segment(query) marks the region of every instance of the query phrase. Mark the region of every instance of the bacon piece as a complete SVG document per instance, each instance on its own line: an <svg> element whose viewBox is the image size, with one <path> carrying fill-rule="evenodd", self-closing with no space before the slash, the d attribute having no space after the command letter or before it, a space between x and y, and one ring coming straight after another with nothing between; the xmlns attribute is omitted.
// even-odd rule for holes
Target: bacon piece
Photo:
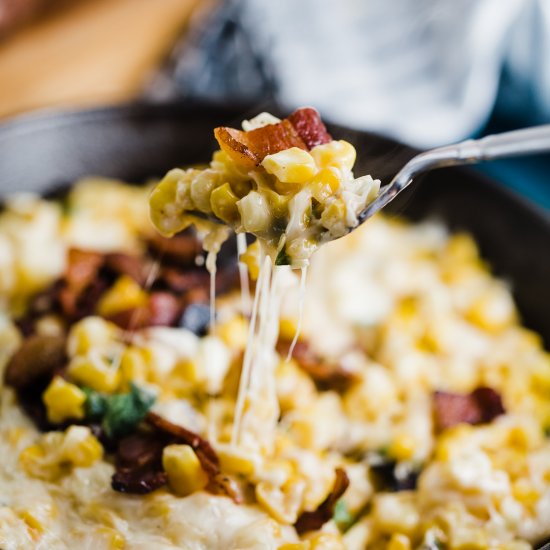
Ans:
<svg viewBox="0 0 550 550"><path fill-rule="evenodd" d="M223 494L230 497L237 503L242 502L242 496L235 483L229 478L221 473L219 459L215 451L208 441L204 439L199 435L179 425L173 423L150 410L145 417L146 422L164 434L173 438L172 443L182 443L191 446L195 452L209 480L207 487L213 494Z"/></svg>
<svg viewBox="0 0 550 550"><path fill-rule="evenodd" d="M150 296L148 306L150 313L149 322L150 326L170 326L174 325L181 315L182 308L179 300L172 294L168 292L162 292L153 292Z"/></svg>
<svg viewBox="0 0 550 550"><path fill-rule="evenodd" d="M271 124L249 131L243 131L226 127L219 127L214 130L214 134L221 148L237 163L252 168L259 165L266 156L294 147L308 150L317 145L331 141L332 137L328 133L316 110L311 108L304 108L297 110L287 118L276 124Z"/></svg>
<svg viewBox="0 0 550 550"><path fill-rule="evenodd" d="M167 267L162 270L160 278L162 279L169 288L175 292L180 293L199 287L209 288L210 275L206 270L192 269L183 270L171 267Z"/></svg>
<svg viewBox="0 0 550 550"><path fill-rule="evenodd" d="M113 489L119 492L137 494L146 494L158 488L167 483L167 476L162 467L162 453L167 441L148 434L134 434L124 438L119 442L115 459L116 472L113 474L111 484Z"/></svg>
<svg viewBox="0 0 550 550"><path fill-rule="evenodd" d="M248 131L243 131L226 127L215 128L214 135L220 146L234 161L244 166L251 168L258 166L266 156L287 149L294 147L307 150L307 146L291 123L287 119L275 124L267 125L263 127Z"/></svg>
<svg viewBox="0 0 550 550"><path fill-rule="evenodd" d="M105 265L107 269L119 275L126 275L135 280L138 284L143 285L146 283L148 276L153 266L142 257L123 253L110 253L105 256Z"/></svg>
<svg viewBox="0 0 550 550"><path fill-rule="evenodd" d="M67 360L65 348L66 344L65 338L60 336L49 336L35 335L26 339L11 358L6 367L4 375L5 383L19 390L25 389L40 381L48 380L54 375L55 371L63 366Z"/></svg>
<svg viewBox="0 0 550 550"><path fill-rule="evenodd" d="M64 278L67 286L77 294L83 290L96 278L98 273L104 262L104 256L100 253L93 251L84 250L75 248L71 248L68 252L67 267Z"/></svg>
<svg viewBox="0 0 550 550"><path fill-rule="evenodd" d="M157 233L154 234L148 238L147 242L150 250L160 261L176 263L180 265L194 265L196 257L202 253L202 249L201 244L194 233L184 232L169 238L164 237Z"/></svg>
<svg viewBox="0 0 550 550"><path fill-rule="evenodd" d="M342 392L347 390L356 380L356 375L345 369L337 363L329 362L317 355L311 348L307 342L299 341L294 348L293 353L293 357L301 368L313 379L319 389L323 391L330 390L334 390ZM280 354L284 356L288 353L290 343L286 341L280 341L277 347Z"/></svg>
<svg viewBox="0 0 550 550"><path fill-rule="evenodd" d="M336 468L335 472L336 476L332 491L314 512L305 512L300 515L295 525L296 531L301 535L309 531L314 531L320 529L324 524L332 519L336 503L345 492L349 485L349 479L345 471L340 468Z"/></svg>
<svg viewBox="0 0 550 550"><path fill-rule="evenodd" d="M106 318L124 330L136 330L151 326L173 326L179 319L181 314L182 308L179 300L172 293L158 291L151 294L147 305L127 309L113 314Z"/></svg>
<svg viewBox="0 0 550 550"><path fill-rule="evenodd" d="M165 485L168 480L168 476L164 471L143 469L136 471L118 471L113 474L111 484L113 490L123 493L136 494L147 494Z"/></svg>
<svg viewBox="0 0 550 550"><path fill-rule="evenodd" d="M469 394L457 394L449 392L440 391L436 391L432 397L434 416L434 420L436 431L441 431L461 423L473 424L473 425L490 422L495 418L505 413L501 397L496 391L488 387L479 387Z"/></svg>
<svg viewBox="0 0 550 550"><path fill-rule="evenodd" d="M287 119L292 124L303 141L309 150L318 145L330 142L332 139L320 117L318 112L312 108L301 108L292 113Z"/></svg>

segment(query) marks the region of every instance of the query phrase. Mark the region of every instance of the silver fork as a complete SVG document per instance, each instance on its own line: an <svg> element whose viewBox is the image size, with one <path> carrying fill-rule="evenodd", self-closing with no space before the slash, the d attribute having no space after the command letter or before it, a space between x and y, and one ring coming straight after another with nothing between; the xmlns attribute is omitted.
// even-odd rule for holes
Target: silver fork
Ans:
<svg viewBox="0 0 550 550"><path fill-rule="evenodd" d="M411 159L397 174L388 185L384 186L376 199L367 206L358 216L359 225L392 201L399 193L410 185L416 176L432 169L467 164L473 164L496 159L550 152L550 124L492 135L476 140L469 140L456 144L433 149L422 153Z"/></svg>

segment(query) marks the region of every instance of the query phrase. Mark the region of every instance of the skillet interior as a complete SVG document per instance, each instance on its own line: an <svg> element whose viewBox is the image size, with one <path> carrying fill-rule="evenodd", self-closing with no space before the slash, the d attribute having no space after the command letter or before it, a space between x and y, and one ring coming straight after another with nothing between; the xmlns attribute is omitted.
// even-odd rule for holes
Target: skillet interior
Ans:
<svg viewBox="0 0 550 550"><path fill-rule="evenodd" d="M157 105L136 104L122 107L27 116L0 126L0 196L16 191L32 191L45 193L69 184L82 176L99 175L139 182L153 176L159 176L171 167L206 161L215 146L211 128L223 124L239 125L241 120L264 110L266 106L227 106L207 104L172 103ZM391 212L416 220L428 217L443 219L452 229L466 229L474 235L480 245L483 256L490 262L495 272L510 281L525 323L539 332L550 347L550 218L533 206L496 183L473 171L458 169L444 169L427 175L391 205ZM350 140L359 150L356 173L369 173L387 183L404 162L416 154L414 150L377 135L331 126L333 136Z"/></svg>

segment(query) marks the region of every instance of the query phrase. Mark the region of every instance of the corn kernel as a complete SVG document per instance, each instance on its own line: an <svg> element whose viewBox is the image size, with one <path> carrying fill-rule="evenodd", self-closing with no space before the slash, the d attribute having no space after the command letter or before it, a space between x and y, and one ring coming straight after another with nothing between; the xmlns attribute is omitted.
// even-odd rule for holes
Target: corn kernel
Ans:
<svg viewBox="0 0 550 550"><path fill-rule="evenodd" d="M51 502L45 501L43 502L36 502L30 507L22 509L17 512L19 516L30 528L42 533L48 529L50 521L54 514L54 506Z"/></svg>
<svg viewBox="0 0 550 550"><path fill-rule="evenodd" d="M395 437L390 446L388 452L389 455L399 461L403 461L410 460L414 455L415 451L416 443L413 437L409 434L403 433L404 434L399 434Z"/></svg>
<svg viewBox="0 0 550 550"><path fill-rule="evenodd" d="M49 385L42 396L43 401L46 406L48 418L52 423L58 423L68 419L80 419L84 417L84 404L86 400L86 396L82 390L75 385L67 382L62 377L56 376Z"/></svg>
<svg viewBox="0 0 550 550"><path fill-rule="evenodd" d="M389 542L387 546L387 550L409 550L412 548L410 540L407 536L400 534L393 534L391 537Z"/></svg>
<svg viewBox="0 0 550 550"><path fill-rule="evenodd" d="M272 484L266 481L261 481L256 485L255 492L258 503L276 520L285 524L294 524L298 517L302 504L303 497L305 490L305 482L300 479L291 479L281 487Z"/></svg>
<svg viewBox="0 0 550 550"><path fill-rule="evenodd" d="M350 143L344 140L335 140L328 143L322 144L315 147L311 150L311 154L319 168L334 167L350 170L352 169L356 158L356 150Z"/></svg>
<svg viewBox="0 0 550 550"><path fill-rule="evenodd" d="M280 338L290 341L292 341L297 331L297 323L294 319L288 318L280 318L279 325L279 334Z"/></svg>
<svg viewBox="0 0 550 550"><path fill-rule="evenodd" d="M303 542L291 543L287 543L280 546L279 546L277 550L310 550L311 547L309 541L301 541Z"/></svg>
<svg viewBox="0 0 550 550"><path fill-rule="evenodd" d="M77 467L89 467L101 457L103 453L103 448L97 439L91 432L88 427L72 425L65 431L61 452L62 450L61 462L68 462Z"/></svg>
<svg viewBox="0 0 550 550"><path fill-rule="evenodd" d="M117 279L115 283L101 298L97 306L97 312L102 316L107 317L116 313L126 310L142 306L146 304L148 300L148 295L133 278L123 275Z"/></svg>
<svg viewBox="0 0 550 550"><path fill-rule="evenodd" d="M233 224L238 222L240 218L237 206L237 202L239 198L232 190L231 185L227 182L212 191L210 198L210 202L213 213L218 218L228 224Z"/></svg>
<svg viewBox="0 0 550 550"><path fill-rule="evenodd" d="M121 357L120 366L121 379L126 385L133 381L139 382L145 381L147 378L148 366L143 354L139 348L128 346L123 352Z"/></svg>
<svg viewBox="0 0 550 550"><path fill-rule="evenodd" d="M169 445L164 449L162 460L163 466L168 476L169 484L172 490L180 496L186 496L205 487L208 482L208 477L202 468L199 460L193 449L188 445Z"/></svg>
<svg viewBox="0 0 550 550"><path fill-rule="evenodd" d="M239 449L232 445L218 445L216 449L220 462L221 471L228 473L249 476L253 474L257 467L257 460L251 455Z"/></svg>
<svg viewBox="0 0 550 550"><path fill-rule="evenodd" d="M252 280L257 280L259 274L260 250L260 245L258 239L249 245L247 249L244 253L240 255L239 261L243 263L247 266L248 272Z"/></svg>
<svg viewBox="0 0 550 550"><path fill-rule="evenodd" d="M242 316L235 316L228 321L220 324L216 328L217 336L221 338L228 347L234 350L243 350L246 345L248 337L248 323Z"/></svg>
<svg viewBox="0 0 550 550"><path fill-rule="evenodd" d="M322 532L320 533L315 533L308 536L307 539L310 544L310 550L345 550L345 548L340 535L332 533L326 533Z"/></svg>
<svg viewBox="0 0 550 550"><path fill-rule="evenodd" d="M119 531L114 528L105 526L101 526L98 530L98 534L105 540L108 545L107 547L111 550L121 550L126 548L126 539Z"/></svg>
<svg viewBox="0 0 550 550"><path fill-rule="evenodd" d="M69 335L67 347L69 356L85 354L92 349L105 349L111 346L116 339L119 331L116 325L96 316L91 316L85 318L74 325L71 330Z"/></svg>
<svg viewBox="0 0 550 550"><path fill-rule="evenodd" d="M89 387L94 390L102 392L110 393L116 390L119 385L121 376L118 369L110 365L101 357L97 354L90 354L89 356L83 357L75 357L68 366L68 373L71 379L80 384Z"/></svg>
<svg viewBox="0 0 550 550"><path fill-rule="evenodd" d="M313 157L306 151L296 147L293 147L271 155L267 155L261 163L268 173L275 175L281 184L303 184L314 176L317 169ZM283 186L280 188L289 191L296 190L296 186Z"/></svg>
<svg viewBox="0 0 550 550"><path fill-rule="evenodd" d="M332 201L323 211L321 215L321 222L324 228L327 229L334 238L338 238L346 234L348 230L345 223L346 217L346 207L344 203L340 198Z"/></svg>
<svg viewBox="0 0 550 550"><path fill-rule="evenodd" d="M336 193L340 187L340 176L337 169L333 167L321 169L311 180L308 185L312 192L312 196L319 202L324 203L328 198Z"/></svg>
<svg viewBox="0 0 550 550"><path fill-rule="evenodd" d="M507 327L516 320L516 315L513 302L510 297L504 289L494 289L485 293L472 304L466 314L467 320L485 330L491 332L497 332Z"/></svg>
<svg viewBox="0 0 550 550"><path fill-rule="evenodd" d="M528 481L524 479L520 479L513 484L512 489L512 494L516 500L528 508L533 509L539 500L540 494L534 486Z"/></svg>

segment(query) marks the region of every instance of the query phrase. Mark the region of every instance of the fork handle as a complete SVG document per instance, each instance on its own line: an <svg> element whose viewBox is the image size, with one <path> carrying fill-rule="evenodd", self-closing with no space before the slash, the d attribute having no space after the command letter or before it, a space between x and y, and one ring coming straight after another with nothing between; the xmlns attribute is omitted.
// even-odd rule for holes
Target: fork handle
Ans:
<svg viewBox="0 0 550 550"><path fill-rule="evenodd" d="M409 185L415 176L432 169L467 164L473 164L489 160L550 152L550 124L523 129L487 136L477 140L470 139L459 143L434 149L421 153L413 158L399 171L390 184L385 187L377 198L359 216L360 223L388 204L395 196Z"/></svg>

